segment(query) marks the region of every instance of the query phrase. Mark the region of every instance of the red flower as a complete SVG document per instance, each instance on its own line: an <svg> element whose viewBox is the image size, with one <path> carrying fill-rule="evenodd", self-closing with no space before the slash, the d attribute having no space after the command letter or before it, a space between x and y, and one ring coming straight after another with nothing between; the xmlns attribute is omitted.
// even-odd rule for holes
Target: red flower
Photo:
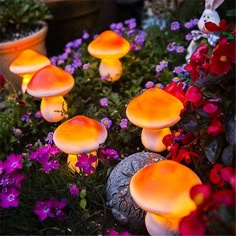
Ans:
<svg viewBox="0 0 236 236"><path fill-rule="evenodd" d="M216 24L212 22L206 22L205 25L206 29L211 32L220 32L227 31L232 25L232 23L228 24L227 25L226 19L225 21L224 19L220 21L219 25Z"/></svg>
<svg viewBox="0 0 236 236"><path fill-rule="evenodd" d="M187 89L189 90L187 90L185 95L187 100L194 104L195 107L200 107L201 103L202 105L203 100L203 96L201 90L198 86L192 86Z"/></svg>
<svg viewBox="0 0 236 236"><path fill-rule="evenodd" d="M183 83L181 82L177 84L174 82L172 82L166 86L164 90L169 93L176 97L177 98L183 103L186 101L184 89L183 91Z"/></svg>
<svg viewBox="0 0 236 236"><path fill-rule="evenodd" d="M214 117L211 122L211 123L208 128L207 130L208 134L212 136L216 136L220 133L224 132L224 129L220 120L216 117Z"/></svg>
<svg viewBox="0 0 236 236"><path fill-rule="evenodd" d="M230 189L221 189L214 193L213 197L212 195L212 200L211 204L215 205L216 206L222 205L231 206L235 206L235 191L234 191Z"/></svg>
<svg viewBox="0 0 236 236"><path fill-rule="evenodd" d="M216 184L220 187L222 187L224 185L224 181L221 176L221 169L224 167L220 164L215 164L211 170L210 172L210 176L209 176L212 183Z"/></svg>
<svg viewBox="0 0 236 236"><path fill-rule="evenodd" d="M208 48L206 44L203 43L199 45L199 46L194 52L191 56L190 59L190 63L185 66L184 69L188 71L189 71L191 79L192 77L193 81L195 81L199 79L200 72L202 68L206 68L208 66L204 65L206 64L207 54L209 49Z"/></svg>
<svg viewBox="0 0 236 236"><path fill-rule="evenodd" d="M206 101L203 106L203 110L211 116L212 116L216 115L219 110L219 107L217 103L213 102Z"/></svg>
<svg viewBox="0 0 236 236"><path fill-rule="evenodd" d="M205 235L205 231L206 227L199 212L198 211L194 211L189 214L189 215L182 218L179 225L179 232L181 236L185 236L196 235L200 236Z"/></svg>
<svg viewBox="0 0 236 236"><path fill-rule="evenodd" d="M225 38L220 39L218 44L217 45L213 50L212 56L211 56L210 60L209 73L214 76L222 75L227 73L230 69L231 68L231 64L236 62L235 45L232 41L230 44L227 40L227 38L223 37Z"/></svg>
<svg viewBox="0 0 236 236"><path fill-rule="evenodd" d="M190 196L191 198L197 206L202 206L207 202L210 197L212 193L212 189L211 189L210 185L206 184L200 184L193 186L190 191Z"/></svg>

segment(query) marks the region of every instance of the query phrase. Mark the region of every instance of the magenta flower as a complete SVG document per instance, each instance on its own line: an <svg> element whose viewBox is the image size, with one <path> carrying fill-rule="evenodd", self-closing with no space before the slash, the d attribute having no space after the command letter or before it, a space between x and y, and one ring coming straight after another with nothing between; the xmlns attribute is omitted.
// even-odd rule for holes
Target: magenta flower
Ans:
<svg viewBox="0 0 236 236"><path fill-rule="evenodd" d="M52 198L50 199L52 210L55 215L55 217L60 218L58 219L63 220L65 218L65 214L63 210L62 210L68 203L69 202L65 199L63 199L60 201L54 197L55 198Z"/></svg>
<svg viewBox="0 0 236 236"><path fill-rule="evenodd" d="M74 197L78 196L79 192L79 187L77 185L73 184L69 184L69 188L70 194Z"/></svg>
<svg viewBox="0 0 236 236"><path fill-rule="evenodd" d="M4 165L3 161L0 160L0 175L3 173L4 169Z"/></svg>
<svg viewBox="0 0 236 236"><path fill-rule="evenodd" d="M84 173L88 175L93 173L95 171L95 167L92 164L97 161L97 156L95 156L91 154L82 153L81 155L78 155L78 160L76 164L76 167L79 167Z"/></svg>
<svg viewBox="0 0 236 236"><path fill-rule="evenodd" d="M52 204L50 200L48 201L37 201L35 206L34 213L39 216L40 221L44 221L46 218L50 217L54 217L54 215L51 208L52 206Z"/></svg>
<svg viewBox="0 0 236 236"><path fill-rule="evenodd" d="M9 174L18 169L22 169L22 163L21 163L23 156L22 154L10 154L7 158L7 159L4 164L4 165L6 172L7 173Z"/></svg>
<svg viewBox="0 0 236 236"><path fill-rule="evenodd" d="M12 187L13 188L8 188L6 192L4 192L0 193L0 198L1 202L0 203L1 207L5 208L12 207L17 207L19 205L19 201L18 197L20 193L17 189Z"/></svg>
<svg viewBox="0 0 236 236"><path fill-rule="evenodd" d="M119 158L119 154L117 150L110 148L104 148L106 149L101 149L101 154L104 159L110 159L117 160Z"/></svg>

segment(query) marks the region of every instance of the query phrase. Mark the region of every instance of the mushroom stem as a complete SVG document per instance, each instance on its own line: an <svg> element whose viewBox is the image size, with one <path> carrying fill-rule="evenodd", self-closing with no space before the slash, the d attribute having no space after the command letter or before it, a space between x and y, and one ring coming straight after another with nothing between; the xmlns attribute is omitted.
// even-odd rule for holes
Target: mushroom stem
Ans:
<svg viewBox="0 0 236 236"><path fill-rule="evenodd" d="M176 233L178 230L178 228L179 222L181 218L178 218L164 217L160 215L150 213L148 211L145 217L145 222L146 228L149 234L152 235L170 235L168 236L176 235Z"/></svg>
<svg viewBox="0 0 236 236"><path fill-rule="evenodd" d="M57 122L61 120L65 117L65 113L67 112L67 104L63 97L64 96L55 96L53 97L46 97L42 98L42 99L40 108L43 118L49 122Z"/></svg>
<svg viewBox="0 0 236 236"><path fill-rule="evenodd" d="M141 138L142 144L148 149L155 152L161 152L165 150L166 148L167 147L163 144L162 140L166 135L171 134L170 128L168 126L167 128L157 129L150 129L144 128L142 129Z"/></svg>
<svg viewBox="0 0 236 236"><path fill-rule="evenodd" d="M24 94L26 92L27 86L31 79L34 73L29 73L31 74L25 74L23 75L22 86L21 85L22 89L22 93Z"/></svg>
<svg viewBox="0 0 236 236"><path fill-rule="evenodd" d="M122 72L122 65L119 59L117 58L114 58L110 59L102 59L99 68L99 72L102 77L108 77L107 81L114 81L118 80L121 76Z"/></svg>

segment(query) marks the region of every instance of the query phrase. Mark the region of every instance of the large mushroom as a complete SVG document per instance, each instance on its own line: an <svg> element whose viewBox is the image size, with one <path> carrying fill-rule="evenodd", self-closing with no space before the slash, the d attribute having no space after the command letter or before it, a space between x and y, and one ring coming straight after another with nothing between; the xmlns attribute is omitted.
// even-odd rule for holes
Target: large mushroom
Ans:
<svg viewBox="0 0 236 236"><path fill-rule="evenodd" d="M177 123L180 119L180 113L184 106L183 106L182 102L172 95L161 89L156 87L157 88L151 88L146 90L141 94L134 98L128 105L126 110L126 114L131 123L142 128L141 139L144 146L151 151L160 152L164 151L166 148L162 141L162 140L166 135L171 133L169 126L170 127Z"/></svg>
<svg viewBox="0 0 236 236"><path fill-rule="evenodd" d="M110 30L107 30L103 32L92 41L88 46L88 52L93 56L102 60L101 61L99 68L100 75L103 77L107 77L109 81L115 81L119 79L122 73L122 65L119 59L124 56L128 53L130 49L130 45L129 42L122 37L116 33Z"/></svg>
<svg viewBox="0 0 236 236"><path fill-rule="evenodd" d="M132 197L139 207L148 212L145 219L145 224L150 235L171 235L171 232L176 232L178 229L179 223L182 218L187 215L197 207L190 197L190 189L194 186L201 183L201 181L197 175L189 168L177 162L170 160L162 160L162 161L146 166L136 172L131 179L130 186L130 192Z"/></svg>
<svg viewBox="0 0 236 236"><path fill-rule="evenodd" d="M104 143L107 137L107 130L102 124L95 120L86 116L78 115L66 121L56 128L53 136L53 140L56 146L62 151L68 154L68 163L70 168L74 169L78 172L80 171L74 167L77 160L77 155L84 153L92 153L94 155L97 150L102 143ZM92 165L97 166L97 162Z"/></svg>
<svg viewBox="0 0 236 236"><path fill-rule="evenodd" d="M9 70L10 68L10 71L18 75L23 78L22 81L22 92L25 93L28 84L30 80L34 74L36 72L40 69L50 64L50 60L45 56L33 50L29 49L27 49L20 53L10 65Z"/></svg>
<svg viewBox="0 0 236 236"><path fill-rule="evenodd" d="M67 110L67 104L63 97L66 94L73 88L74 82L74 78L68 73L58 67L52 65L48 65L37 71L31 79L27 87L27 92L32 96L42 99L40 108L43 118L49 122L57 122L63 119Z"/></svg>

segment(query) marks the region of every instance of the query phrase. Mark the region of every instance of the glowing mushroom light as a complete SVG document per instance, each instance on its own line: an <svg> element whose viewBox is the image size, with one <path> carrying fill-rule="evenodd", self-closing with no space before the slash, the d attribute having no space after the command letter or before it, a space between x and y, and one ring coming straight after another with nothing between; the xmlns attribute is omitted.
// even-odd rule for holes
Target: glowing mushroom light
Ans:
<svg viewBox="0 0 236 236"><path fill-rule="evenodd" d="M93 56L102 60L101 61L99 68L99 72L102 77L107 77L109 81L115 81L119 79L122 73L122 65L119 59L124 56L128 53L130 49L130 45L129 42L122 37L116 33L110 30L106 30L93 40L88 46L88 52Z"/></svg>
<svg viewBox="0 0 236 236"><path fill-rule="evenodd" d="M10 71L18 75L23 78L22 81L22 93L25 93L28 84L30 80L34 74L36 72L40 69L50 64L50 60L48 58L41 54L33 50L29 49L27 49L20 53L10 65L9 70L10 68Z"/></svg>
<svg viewBox="0 0 236 236"><path fill-rule="evenodd" d="M96 150L98 149L100 144L104 143L107 137L107 131L105 127L97 121L91 118L82 115L78 115L66 121L56 128L53 136L53 140L56 146L62 151L68 154L68 158L67 160L69 168L79 173L81 171L75 165L77 161L77 156L82 153L89 153L96 154ZM97 166L97 162L91 164L95 167Z"/></svg>
<svg viewBox="0 0 236 236"><path fill-rule="evenodd" d="M169 160L163 160L144 167L135 173L131 179L130 186L130 192L132 197L139 207L146 211L145 225L150 235L171 235L178 230L179 223L182 218L187 215L197 207L190 197L190 189L194 186L201 183L201 181L197 175L189 168L177 162Z"/></svg>
<svg viewBox="0 0 236 236"><path fill-rule="evenodd" d="M126 110L126 114L131 123L142 128L141 139L144 146L151 151L160 152L164 151L166 148L162 141L163 137L171 133L169 126L170 127L177 123L180 119L180 113L184 106L183 106L182 102L172 95L161 89L157 88L151 88L146 90L141 94L134 98L128 105Z"/></svg>
<svg viewBox="0 0 236 236"><path fill-rule="evenodd" d="M57 122L63 119L67 110L67 104L63 97L66 94L73 88L74 84L74 78L68 73L58 67L52 65L48 65L37 71L31 79L27 87L27 92L32 96L42 99L40 108L43 118L49 122Z"/></svg>

